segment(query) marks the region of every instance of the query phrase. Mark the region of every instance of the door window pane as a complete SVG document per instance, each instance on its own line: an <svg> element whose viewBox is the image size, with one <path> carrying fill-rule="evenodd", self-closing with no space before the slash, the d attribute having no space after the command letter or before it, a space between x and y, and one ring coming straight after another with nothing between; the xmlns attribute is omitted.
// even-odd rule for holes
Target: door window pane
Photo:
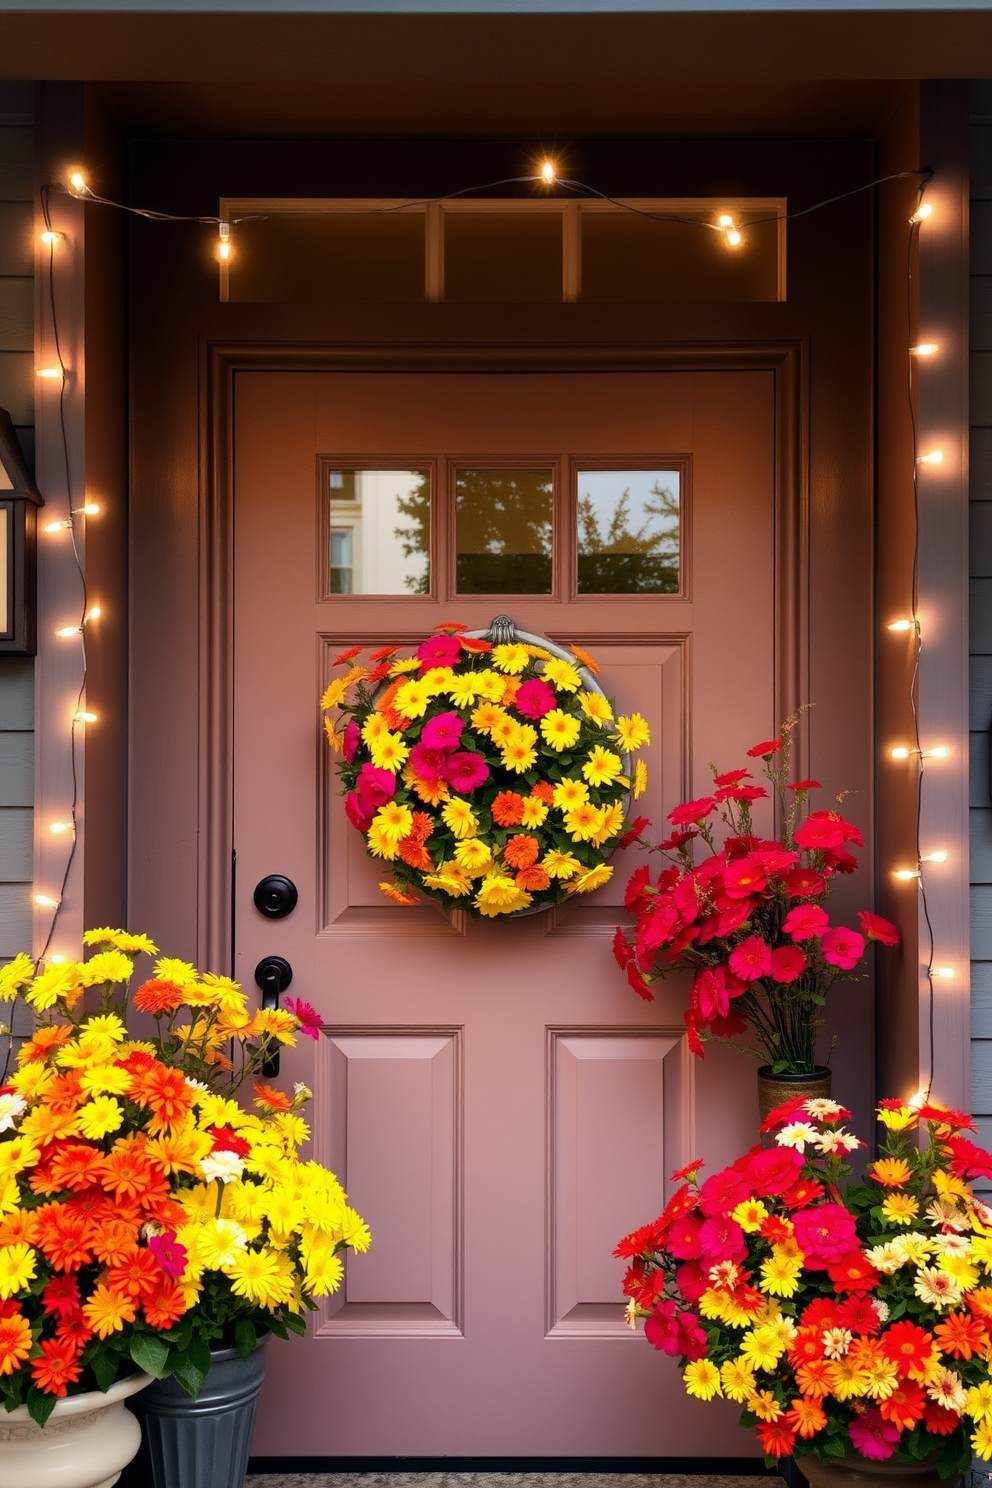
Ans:
<svg viewBox="0 0 992 1488"><path fill-rule="evenodd" d="M680 474L678 470L580 470L577 482L578 593L594 594L635 593L675 593L679 591L680 545Z"/></svg>
<svg viewBox="0 0 992 1488"><path fill-rule="evenodd" d="M485 469L456 472L456 587L459 594L547 594L552 591L553 481L551 470Z"/></svg>
<svg viewBox="0 0 992 1488"><path fill-rule="evenodd" d="M329 594L427 594L430 587L430 471L386 470L333 470L328 471L329 503Z"/></svg>

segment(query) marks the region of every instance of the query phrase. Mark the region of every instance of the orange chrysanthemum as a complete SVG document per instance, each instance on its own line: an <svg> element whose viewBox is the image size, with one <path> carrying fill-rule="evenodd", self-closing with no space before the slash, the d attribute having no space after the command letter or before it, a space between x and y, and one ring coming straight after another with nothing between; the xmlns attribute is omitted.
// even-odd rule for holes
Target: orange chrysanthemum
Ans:
<svg viewBox="0 0 992 1488"><path fill-rule="evenodd" d="M44 1103L50 1110L63 1114L73 1115L85 1097L81 1087L81 1072L73 1068L60 1075L47 1086L44 1093Z"/></svg>
<svg viewBox="0 0 992 1488"><path fill-rule="evenodd" d="M908 1163L903 1158L884 1158L874 1163L870 1171L875 1180L884 1187L901 1187L912 1177L912 1171Z"/></svg>
<svg viewBox="0 0 992 1488"><path fill-rule="evenodd" d="M54 1203L45 1205L36 1211L37 1235L36 1243L48 1260L53 1270L65 1272L75 1271L90 1262L92 1257L88 1242L91 1226L86 1220L74 1213L65 1205Z"/></svg>
<svg viewBox="0 0 992 1488"><path fill-rule="evenodd" d="M30 1040L22 1046L19 1057L25 1063L43 1060L52 1052L60 1047L73 1035L72 1025L49 1025L37 1029Z"/></svg>
<svg viewBox="0 0 992 1488"><path fill-rule="evenodd" d="M78 1359L78 1349L70 1343L54 1339L47 1339L40 1342L41 1355L32 1361L31 1370L33 1381L42 1391L63 1398L67 1393L67 1385L78 1380L82 1371Z"/></svg>
<svg viewBox="0 0 992 1488"><path fill-rule="evenodd" d="M804 1326L799 1328L788 1349L788 1357L796 1365L822 1359L824 1355L823 1326Z"/></svg>
<svg viewBox="0 0 992 1488"><path fill-rule="evenodd" d="M388 711L392 711L392 704L400 688L407 679L405 674L397 677L383 693L377 704L376 711L385 716Z"/></svg>
<svg viewBox="0 0 992 1488"><path fill-rule="evenodd" d="M431 872L434 866L432 858L422 843L408 837L399 844L399 857L411 867L424 872Z"/></svg>
<svg viewBox="0 0 992 1488"><path fill-rule="evenodd" d="M255 1082L254 1087L256 1093L255 1104L261 1108L282 1111L286 1111L292 1109L292 1103L289 1097L277 1089L265 1083Z"/></svg>
<svg viewBox="0 0 992 1488"><path fill-rule="evenodd" d="M382 661L392 657L401 649L399 645L386 645L375 650L370 653L370 660L374 662Z"/></svg>
<svg viewBox="0 0 992 1488"><path fill-rule="evenodd" d="M66 1316L60 1321L56 1330L56 1337L61 1341L68 1344L72 1344L81 1349L92 1335L92 1330L86 1321L81 1310Z"/></svg>
<svg viewBox="0 0 992 1488"><path fill-rule="evenodd" d="M107 1271L106 1280L112 1290L135 1299L140 1299L151 1294L161 1282L161 1270L154 1256L147 1248L136 1247L122 1264L111 1266Z"/></svg>
<svg viewBox="0 0 992 1488"><path fill-rule="evenodd" d="M785 1419L795 1430L800 1437L806 1439L811 1438L827 1426L827 1416L814 1398L795 1398L791 1403L791 1409L786 1412Z"/></svg>
<svg viewBox="0 0 992 1488"><path fill-rule="evenodd" d="M925 1377L933 1354L933 1338L925 1329L907 1320L900 1320L887 1329L880 1340L884 1353L899 1369L900 1374L919 1379Z"/></svg>
<svg viewBox="0 0 992 1488"><path fill-rule="evenodd" d="M523 816L523 798L515 792L509 791L505 791L498 793L491 807L494 822L498 825L504 827L519 825Z"/></svg>
<svg viewBox="0 0 992 1488"><path fill-rule="evenodd" d="M504 679L503 691L500 701L503 706L508 705L513 702L521 686L521 679L511 676Z"/></svg>
<svg viewBox="0 0 992 1488"><path fill-rule="evenodd" d="M531 892L540 892L550 887L550 877L542 867L535 865L518 872L515 876L515 881L518 887Z"/></svg>
<svg viewBox="0 0 992 1488"><path fill-rule="evenodd" d="M492 651L492 644L481 638L477 638L461 636L459 637L462 648L469 652L482 653L487 653Z"/></svg>
<svg viewBox="0 0 992 1488"><path fill-rule="evenodd" d="M139 1226L118 1220L112 1220L93 1225L90 1244L94 1255L104 1266L113 1267L125 1265L137 1249L137 1238Z"/></svg>
<svg viewBox="0 0 992 1488"><path fill-rule="evenodd" d="M922 1385L912 1380L901 1380L890 1396L879 1403L883 1418L906 1430L911 1430L924 1414L926 1399Z"/></svg>
<svg viewBox="0 0 992 1488"><path fill-rule="evenodd" d="M388 898L394 902L408 907L415 905L420 902L414 894L400 889L387 881L379 883L380 891Z"/></svg>
<svg viewBox="0 0 992 1488"><path fill-rule="evenodd" d="M414 811L412 815L411 831L408 838L420 843L426 841L433 831L434 819L428 812Z"/></svg>
<svg viewBox="0 0 992 1488"><path fill-rule="evenodd" d="M187 1306L184 1295L180 1288L167 1281L161 1281L154 1291L143 1299L142 1308L146 1319L150 1326L157 1329L168 1329L186 1312Z"/></svg>
<svg viewBox="0 0 992 1488"><path fill-rule="evenodd" d="M530 794L532 798L536 799L548 805L552 805L554 798L554 786L548 781L538 781L533 787Z"/></svg>
<svg viewBox="0 0 992 1488"><path fill-rule="evenodd" d="M773 1423L759 1425L757 1430L765 1455L777 1458L791 1454L795 1445L796 1433L784 1418Z"/></svg>
<svg viewBox="0 0 992 1488"><path fill-rule="evenodd" d="M516 869L525 869L530 867L536 862L540 849L537 839L527 834L518 834L509 838L504 848L503 853L504 860Z"/></svg>
<svg viewBox="0 0 992 1488"><path fill-rule="evenodd" d="M825 1358L807 1360L796 1369L796 1382L804 1396L821 1398L830 1393L833 1381L831 1363Z"/></svg>
<svg viewBox="0 0 992 1488"><path fill-rule="evenodd" d="M139 1011L156 1016L173 1011L184 1003L184 994L181 988L171 981L158 979L153 979L145 982L136 992L133 999L134 1007Z"/></svg>
<svg viewBox="0 0 992 1488"><path fill-rule="evenodd" d="M71 1135L76 1119L76 1110L58 1111L46 1105L39 1105L32 1110L22 1125L22 1131L40 1146L44 1147L62 1137Z"/></svg>
<svg viewBox="0 0 992 1488"><path fill-rule="evenodd" d="M357 645L347 649L336 656L332 662L332 666L336 667L345 663L361 652L363 646Z"/></svg>
<svg viewBox="0 0 992 1488"><path fill-rule="evenodd" d="M600 666L591 655L581 648L573 644L569 646L573 654L579 662L595 675L600 673Z"/></svg>
<svg viewBox="0 0 992 1488"><path fill-rule="evenodd" d="M128 1296L113 1289L105 1283L99 1283L90 1298L83 1306L83 1315L93 1332L100 1338L105 1338L123 1329L124 1324L134 1322L137 1312L136 1303Z"/></svg>
<svg viewBox="0 0 992 1488"><path fill-rule="evenodd" d="M184 1120L191 1110L195 1092L188 1086L180 1069L168 1067L157 1062L151 1068L135 1073L132 1078L131 1099L150 1108L154 1114L148 1128L150 1132L155 1133L177 1124Z"/></svg>
<svg viewBox="0 0 992 1488"><path fill-rule="evenodd" d="M106 1190L125 1198L143 1199L154 1191L165 1192L165 1183L160 1173L153 1164L147 1149L147 1140L139 1133L133 1133L116 1141L104 1163L103 1185Z"/></svg>
<svg viewBox="0 0 992 1488"><path fill-rule="evenodd" d="M5 1215L0 1223L0 1247L19 1243L36 1244L36 1211L18 1208Z"/></svg>
<svg viewBox="0 0 992 1488"><path fill-rule="evenodd" d="M151 1196L144 1205L144 1214L142 1218L147 1218L165 1230L177 1230L188 1221L188 1216L182 1206L166 1194Z"/></svg>
<svg viewBox="0 0 992 1488"><path fill-rule="evenodd" d="M19 1312L0 1318L0 1374L12 1374L28 1356L32 1347L32 1338L30 1326L23 1314Z"/></svg>
<svg viewBox="0 0 992 1488"><path fill-rule="evenodd" d="M89 1188L100 1181L104 1155L96 1146L87 1143L73 1142L62 1146L51 1162L51 1173L58 1190L67 1189L78 1191Z"/></svg>
<svg viewBox="0 0 992 1488"><path fill-rule="evenodd" d="M934 1330L934 1336L942 1353L966 1360L983 1353L989 1344L989 1335L985 1328L974 1318L963 1312L951 1312Z"/></svg>

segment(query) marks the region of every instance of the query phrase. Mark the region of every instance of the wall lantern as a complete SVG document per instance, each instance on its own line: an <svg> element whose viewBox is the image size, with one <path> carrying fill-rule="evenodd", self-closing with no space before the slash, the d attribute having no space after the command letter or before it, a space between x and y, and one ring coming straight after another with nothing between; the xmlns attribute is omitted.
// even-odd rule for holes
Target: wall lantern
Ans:
<svg viewBox="0 0 992 1488"><path fill-rule="evenodd" d="M33 655L36 651L36 530L37 508L44 504L27 466L8 412L0 408L0 655Z"/></svg>

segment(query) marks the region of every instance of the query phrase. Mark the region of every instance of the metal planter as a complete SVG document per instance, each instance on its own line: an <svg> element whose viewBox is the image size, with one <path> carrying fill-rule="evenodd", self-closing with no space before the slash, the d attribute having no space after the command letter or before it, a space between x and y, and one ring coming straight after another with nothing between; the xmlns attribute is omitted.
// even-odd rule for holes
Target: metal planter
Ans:
<svg viewBox="0 0 992 1488"><path fill-rule="evenodd" d="M241 1359L233 1348L211 1352L211 1367L198 1397L194 1400L171 1378L155 1381L134 1400L132 1407L141 1420L144 1438L142 1451L133 1468L144 1473L142 1481L152 1488L243 1488L259 1394L264 1380L265 1348L269 1335L265 1333L248 1359Z"/></svg>

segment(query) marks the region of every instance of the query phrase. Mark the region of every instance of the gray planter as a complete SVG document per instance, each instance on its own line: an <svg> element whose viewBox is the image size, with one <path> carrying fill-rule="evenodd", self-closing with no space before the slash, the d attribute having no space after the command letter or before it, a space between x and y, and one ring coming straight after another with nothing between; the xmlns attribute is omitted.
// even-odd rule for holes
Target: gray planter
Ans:
<svg viewBox="0 0 992 1488"><path fill-rule="evenodd" d="M133 1408L143 1426L144 1443L136 1468L144 1467L144 1480L150 1488L243 1488L258 1398L264 1378L265 1359L264 1348L269 1335L265 1333L248 1359L241 1359L233 1348L211 1352L211 1367L198 1397L194 1400L171 1378L155 1381L133 1400Z"/></svg>

